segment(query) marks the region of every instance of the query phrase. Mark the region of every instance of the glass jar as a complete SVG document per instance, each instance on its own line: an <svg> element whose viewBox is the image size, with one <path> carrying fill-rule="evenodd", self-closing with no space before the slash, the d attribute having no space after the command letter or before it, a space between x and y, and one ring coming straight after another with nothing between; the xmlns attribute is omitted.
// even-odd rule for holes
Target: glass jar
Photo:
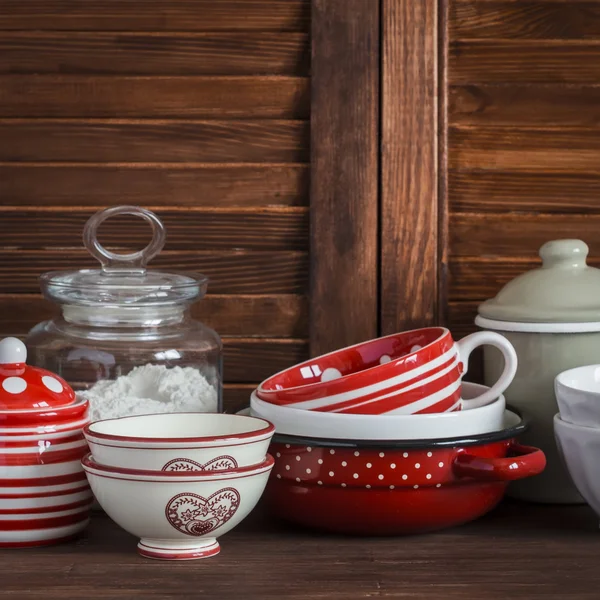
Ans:
<svg viewBox="0 0 600 600"><path fill-rule="evenodd" d="M191 317L190 307L207 293L207 278L200 274L164 272L146 269L146 264L163 249L166 235L163 224L154 213L138 207L122 206L107 209L92 216L84 228L84 246L101 263L101 268L47 273L40 278L43 296L61 306L61 316L34 326L26 340L31 364L56 373L63 377L79 395L89 400L92 420L135 414L163 412L222 412L222 343L217 333ZM117 215L140 216L152 225L153 239L144 250L124 255L116 254L102 247L97 238L98 227L108 218Z"/></svg>

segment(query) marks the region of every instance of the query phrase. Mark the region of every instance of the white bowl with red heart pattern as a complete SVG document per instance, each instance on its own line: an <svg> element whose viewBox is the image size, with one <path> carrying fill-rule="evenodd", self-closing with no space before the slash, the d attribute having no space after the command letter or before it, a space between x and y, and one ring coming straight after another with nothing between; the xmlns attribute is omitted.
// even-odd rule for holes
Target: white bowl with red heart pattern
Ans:
<svg viewBox="0 0 600 600"><path fill-rule="evenodd" d="M167 560L186 560L204 558L216 555L220 550L218 538L234 528L251 512L261 497L274 464L274 458L269 455L258 465L224 471L168 472L148 471L110 467L96 463L90 453L82 461L91 487L98 502L110 518L125 530L139 538L138 551L144 557Z"/></svg>
<svg viewBox="0 0 600 600"><path fill-rule="evenodd" d="M271 423L261 418L217 413L174 413L125 417L94 422L84 428L84 433L95 461L103 465L141 470L185 472L198 471L227 470L259 464L264 461L266 453L275 429Z"/></svg>

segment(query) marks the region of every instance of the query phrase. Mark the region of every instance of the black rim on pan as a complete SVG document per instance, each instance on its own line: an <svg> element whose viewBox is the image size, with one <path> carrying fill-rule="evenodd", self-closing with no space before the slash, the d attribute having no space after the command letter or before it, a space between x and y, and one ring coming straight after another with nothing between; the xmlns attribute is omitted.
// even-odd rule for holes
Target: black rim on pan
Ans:
<svg viewBox="0 0 600 600"><path fill-rule="evenodd" d="M519 421L514 425L501 430L482 434L449 438L406 440L352 440L320 438L303 436L296 436L274 433L273 442L282 443L298 446L303 446L337 448L371 448L406 449L460 447L493 443L515 438L522 434L529 428L530 422L529 418L520 411L508 405L506 409L519 417Z"/></svg>

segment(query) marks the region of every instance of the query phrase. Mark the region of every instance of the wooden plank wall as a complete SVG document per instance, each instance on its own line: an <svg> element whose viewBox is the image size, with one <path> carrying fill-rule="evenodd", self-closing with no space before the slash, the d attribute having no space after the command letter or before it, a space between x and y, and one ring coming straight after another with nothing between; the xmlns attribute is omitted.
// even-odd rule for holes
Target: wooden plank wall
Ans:
<svg viewBox="0 0 600 600"><path fill-rule="evenodd" d="M539 263L536 251L547 239L580 237L590 245L595 265L600 264L600 119L600 2L587 0L449 0L448 112L449 296L449 323L460 336L472 330L478 302L495 294L508 280Z"/></svg>
<svg viewBox="0 0 600 600"><path fill-rule="evenodd" d="M24 334L33 324L52 313L52 308L39 298L37 278L43 271L94 265L80 245L84 221L97 209L120 204L139 204L156 211L163 218L169 233L167 247L155 264L163 268L200 270L212 278L208 297L194 309L197 316L225 336L226 400L229 409L246 400L250 388L264 377L307 356L308 321L307 312L308 249L310 0L31 0L0 0L0 334ZM143 225L123 220L108 228L102 242L117 248L141 247L148 238Z"/></svg>

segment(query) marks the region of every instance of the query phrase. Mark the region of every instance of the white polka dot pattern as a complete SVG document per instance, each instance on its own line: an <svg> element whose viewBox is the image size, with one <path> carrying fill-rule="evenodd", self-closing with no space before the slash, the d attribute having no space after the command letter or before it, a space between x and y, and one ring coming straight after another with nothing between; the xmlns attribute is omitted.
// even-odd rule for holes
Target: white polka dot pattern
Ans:
<svg viewBox="0 0 600 600"><path fill-rule="evenodd" d="M42 376L42 382L47 389L55 393L59 394L63 392L63 385L58 380L53 377L49 376Z"/></svg>
<svg viewBox="0 0 600 600"><path fill-rule="evenodd" d="M311 485L323 485L326 478L328 486L338 486L350 488L376 489L417 489L433 487L442 487L444 483L452 481L452 471L447 465L451 465L454 450L450 449L431 451L416 450L412 451L395 450L377 451L368 449L358 450L343 448L336 449L313 447L308 452L308 447L294 446L287 450L281 445L277 445L275 473L277 477ZM398 469L398 460L403 461L404 469Z"/></svg>
<svg viewBox="0 0 600 600"><path fill-rule="evenodd" d="M338 369L332 368L328 368L323 371L321 378L321 382L326 382L338 379L342 377L342 373Z"/></svg>
<svg viewBox="0 0 600 600"><path fill-rule="evenodd" d="M8 377L3 381L2 386L5 391L11 394L19 394L23 392L27 389L27 384L25 380L20 377Z"/></svg>

